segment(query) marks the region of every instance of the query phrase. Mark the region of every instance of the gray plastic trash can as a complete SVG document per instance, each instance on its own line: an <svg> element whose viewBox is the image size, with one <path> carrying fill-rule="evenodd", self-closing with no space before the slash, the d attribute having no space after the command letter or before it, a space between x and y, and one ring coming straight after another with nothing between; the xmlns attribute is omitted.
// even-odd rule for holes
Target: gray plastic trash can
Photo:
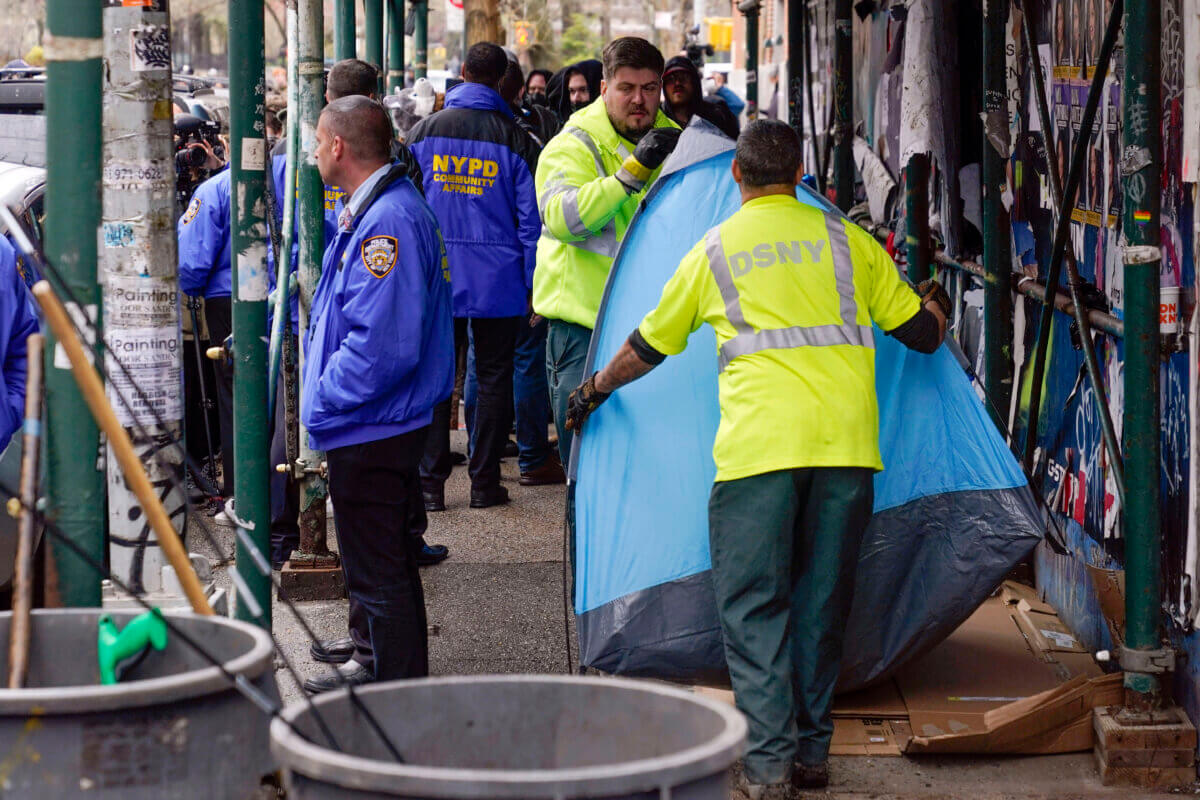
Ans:
<svg viewBox="0 0 1200 800"><path fill-rule="evenodd" d="M605 798L671 798L675 800L711 800L728 797L729 768L741 754L746 734L746 722L734 708L662 684L621 679L541 675L445 677L370 685L357 690L363 702L378 719L406 761L397 764L342 690L314 700L344 752L325 748L306 705L292 704L282 713L310 736L306 741L277 719L271 726L271 751L282 768L289 800L325 798Z"/></svg>
<svg viewBox="0 0 1200 800"><path fill-rule="evenodd" d="M151 651L123 682L109 686L100 685L97 652L98 609L34 610L27 689L0 689L0 798L37 798L82 797L110 799L247 798L273 768L268 746L269 718L235 691L217 669L171 633L164 651ZM219 617L167 614L174 624L216 657L234 674L241 674L276 700L271 637L256 627ZM0 686L7 683L10 612L0 614ZM111 615L120 628L138 612L113 611Z"/></svg>

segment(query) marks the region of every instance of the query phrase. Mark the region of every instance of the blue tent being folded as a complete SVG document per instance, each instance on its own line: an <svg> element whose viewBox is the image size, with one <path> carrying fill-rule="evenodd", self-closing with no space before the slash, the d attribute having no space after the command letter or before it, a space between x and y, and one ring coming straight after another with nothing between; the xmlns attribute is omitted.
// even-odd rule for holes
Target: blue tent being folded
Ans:
<svg viewBox="0 0 1200 800"><path fill-rule="evenodd" d="M710 574L706 504L715 472L711 451L718 422L716 342L712 329L705 325L692 335L687 349L617 393L590 417L571 460L576 482L576 580L574 600L582 663L602 671L680 681L715 682L726 679L725 659ZM878 331L875 338L881 450L886 468L875 476L874 516L863 540L839 690L872 684L942 640L968 616L1042 537L1040 515L1021 470L994 427L961 367L945 345L933 355L918 354ZM589 353L588 374L607 363L658 298L681 258L708 231L739 208L739 194L729 170L734 144L699 119L686 130L626 236L612 269ZM822 199L802 187L797 196L804 202L836 212Z"/></svg>

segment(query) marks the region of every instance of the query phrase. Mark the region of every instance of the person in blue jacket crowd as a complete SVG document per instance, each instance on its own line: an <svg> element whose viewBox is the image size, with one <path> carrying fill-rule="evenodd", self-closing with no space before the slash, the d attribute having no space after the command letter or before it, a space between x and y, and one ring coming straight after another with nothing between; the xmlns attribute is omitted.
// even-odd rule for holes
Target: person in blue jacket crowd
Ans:
<svg viewBox="0 0 1200 800"><path fill-rule="evenodd" d="M370 652L359 652L338 668L340 675L306 681L305 688L313 693L336 688L344 681L355 684L428 675L426 616L417 560L426 523L418 467L436 407L450 395L454 378L450 269L436 218L408 178L403 166L391 163L392 126L384 107L363 96L337 99L324 108L317 129L314 156L325 184L341 186L348 195L334 240L326 250L306 338L300 414L315 449L325 450L344 575L351 598L366 614Z"/></svg>
<svg viewBox="0 0 1200 800"><path fill-rule="evenodd" d="M538 146L516 123L512 110L496 90L508 68L508 59L501 47L487 42L472 45L461 70L464 81L448 90L444 109L417 123L405 139L413 158L414 182L419 180L444 234L452 274L456 332L461 339L469 323L473 343L478 391L469 468L471 480L470 507L483 508L508 502L508 492L500 483L500 467L513 417L513 358L518 330L527 320L537 242L541 232L533 175ZM439 407L421 471L425 505L429 511L444 510L444 483L450 472L449 404Z"/></svg>
<svg viewBox="0 0 1200 800"><path fill-rule="evenodd" d="M187 209L177 223L180 290L186 294L205 297L204 312L211 345L219 345L232 334L231 299L232 274L231 261L231 237L230 170L227 166L198 187ZM298 544L299 536L298 522L299 510L298 486L286 473L270 472L271 562L278 569ZM221 494L232 497L234 488L233 430L233 368L225 359L214 363L224 483ZM271 451L272 465L286 461L282 393L277 392ZM298 306L293 296L290 314L291 335L296 335ZM268 246L268 272L272 291L275 284L274 258ZM268 308L268 331L274 309Z"/></svg>
<svg viewBox="0 0 1200 800"><path fill-rule="evenodd" d="M27 337L38 331L39 325L28 291L17 267L15 251L7 239L0 236L0 354L4 354L0 367L4 388L4 402L0 407L0 450L7 446L14 433L20 429L24 416L25 392L27 368Z"/></svg>
<svg viewBox="0 0 1200 800"><path fill-rule="evenodd" d="M231 285L230 172L227 165L197 187L187 208L177 223L179 278L180 290L185 294L204 298L204 317L211 344L218 345L232 334ZM231 496L234 488L232 366L219 359L214 365L223 477L222 496Z"/></svg>

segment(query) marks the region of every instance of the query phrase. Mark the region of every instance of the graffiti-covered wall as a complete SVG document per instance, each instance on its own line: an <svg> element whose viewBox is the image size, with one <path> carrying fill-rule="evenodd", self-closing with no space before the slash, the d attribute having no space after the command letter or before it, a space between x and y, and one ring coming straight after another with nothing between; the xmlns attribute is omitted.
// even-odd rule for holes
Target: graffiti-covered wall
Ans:
<svg viewBox="0 0 1200 800"><path fill-rule="evenodd" d="M1124 177L1121 116L1124 55L1120 38L1107 71L1098 63L1112 7L1112 0L1029 0L1012 8L1008 28L1009 180L1002 197L1011 217L1013 270L1030 279L1046 282L1058 215L1047 171L1055 167L1065 179L1077 159L1079 189L1069 209L1069 242L1076 258L1087 304L1119 319L1123 317L1122 206L1161 193L1164 349L1161 369L1163 569L1163 621L1173 641L1190 656L1178 677L1180 698L1195 720L1200 714L1200 635L1193 632L1200 604L1195 492L1189 470L1196 379L1189 371L1188 326L1195 297L1194 196L1200 141L1200 0L1162 0L1162 117L1130 121L1137 126L1162 125L1164 168L1159 186ZM1003 136L983 139L982 109L982 2L917 0L887 4L856 20L856 37L863 43L886 41L888 50L875 81L873 116L862 119L859 130L900 182L908 154L929 151L934 167L930 188L932 227L949 256L978 261L981 248L980 162L983 146L1003 146ZM1032 434L1038 445L1032 478L1048 509L1048 537L1035 558L1039 587L1091 648L1113 644L1100 612L1088 567L1121 568L1124 560L1121 509L1101 431L1099 397L1085 374L1082 337L1069 316L1053 315L1037 430L1029 433L1032 363L1041 306L1038 302L1014 295L1014 399L1006 414L1016 449ZM959 302L954 331L970 356L980 360L982 285L974 275L949 271L945 276ZM1120 436L1123 398L1123 346L1119 338L1097 333L1094 342L1110 411ZM1024 44L1022 4L1044 74L1049 120L1039 119L1030 55ZM1098 71L1101 75L1095 124L1084 129L1084 111ZM894 218L873 220L903 233L903 203L895 203ZM1066 270L1059 284L1066 291Z"/></svg>

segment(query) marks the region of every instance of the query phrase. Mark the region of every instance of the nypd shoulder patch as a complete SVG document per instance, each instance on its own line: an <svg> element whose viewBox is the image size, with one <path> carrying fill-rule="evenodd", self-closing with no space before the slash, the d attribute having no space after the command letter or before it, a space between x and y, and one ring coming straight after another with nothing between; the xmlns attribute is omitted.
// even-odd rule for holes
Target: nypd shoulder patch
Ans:
<svg viewBox="0 0 1200 800"><path fill-rule="evenodd" d="M185 213L182 219L183 224L188 224L194 219L200 208L203 202L201 198L194 198Z"/></svg>
<svg viewBox="0 0 1200 800"><path fill-rule="evenodd" d="M377 278L383 278L390 272L395 265L398 253L397 240L394 236L372 236L364 241L361 248L361 258L368 271Z"/></svg>

